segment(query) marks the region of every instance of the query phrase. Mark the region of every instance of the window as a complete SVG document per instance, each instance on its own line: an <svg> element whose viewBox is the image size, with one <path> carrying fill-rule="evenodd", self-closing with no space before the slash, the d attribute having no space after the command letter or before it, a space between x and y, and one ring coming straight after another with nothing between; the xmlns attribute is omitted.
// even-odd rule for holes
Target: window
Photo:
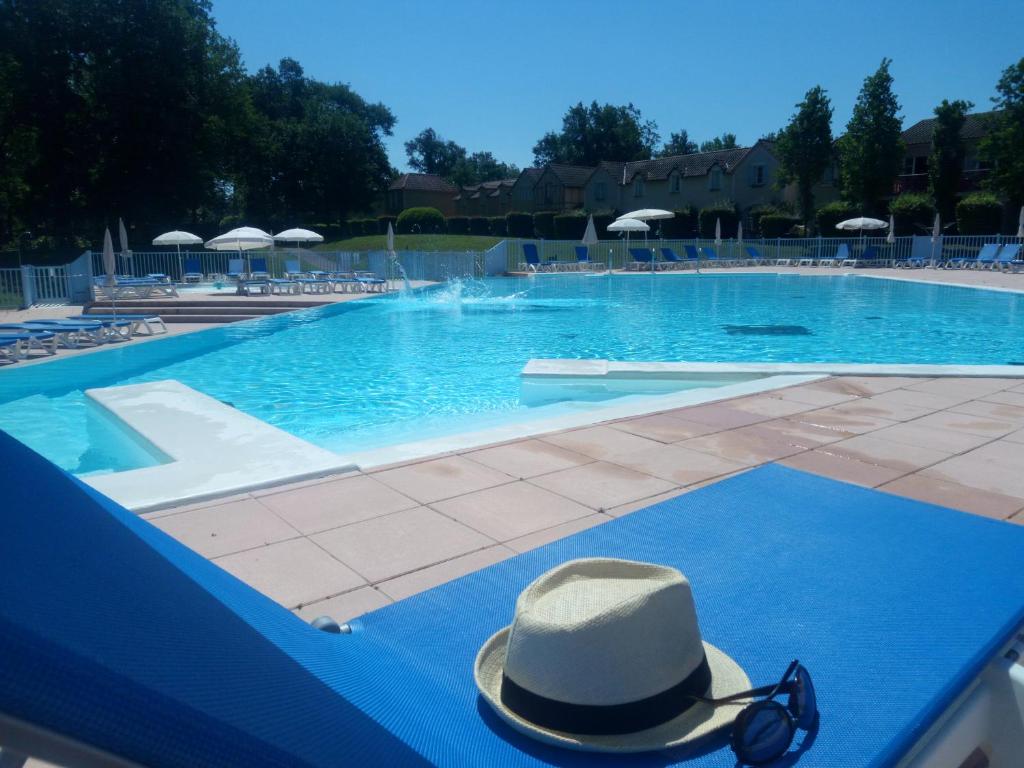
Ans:
<svg viewBox="0 0 1024 768"><path fill-rule="evenodd" d="M643 197L645 189L644 179L641 177L637 177L634 183L634 197Z"/></svg>
<svg viewBox="0 0 1024 768"><path fill-rule="evenodd" d="M676 194L680 192L681 188L681 178L678 173L672 173L670 180L670 193Z"/></svg>
<svg viewBox="0 0 1024 768"><path fill-rule="evenodd" d="M718 167L713 167L710 173L709 189L713 191L721 189L721 169Z"/></svg>
<svg viewBox="0 0 1024 768"><path fill-rule="evenodd" d="M605 182L599 182L595 184L595 199L598 201L602 201L606 200L607 193L606 184Z"/></svg>
<svg viewBox="0 0 1024 768"><path fill-rule="evenodd" d="M554 191L554 185L551 183L546 183L544 189L544 203L550 203L553 201Z"/></svg>
<svg viewBox="0 0 1024 768"><path fill-rule="evenodd" d="M751 186L763 186L765 183L765 167L763 164L759 164L752 167L751 182Z"/></svg>
<svg viewBox="0 0 1024 768"><path fill-rule="evenodd" d="M922 174L927 173L927 156L908 156L904 158L903 175Z"/></svg>

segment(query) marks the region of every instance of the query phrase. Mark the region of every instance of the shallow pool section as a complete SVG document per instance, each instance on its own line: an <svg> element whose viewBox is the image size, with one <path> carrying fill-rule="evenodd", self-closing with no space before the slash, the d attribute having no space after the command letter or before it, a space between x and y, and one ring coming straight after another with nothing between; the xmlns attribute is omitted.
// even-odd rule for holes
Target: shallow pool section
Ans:
<svg viewBox="0 0 1024 768"><path fill-rule="evenodd" d="M0 426L70 471L81 472L127 469L139 459L113 441L98 452L92 443L83 389L173 379L324 448L348 454L444 431L465 431L487 418L503 421L531 411L521 396L520 372L528 360L561 358L630 361L906 363L1024 365L1024 296L1019 294L842 275L685 275L563 275L457 282L405 296L395 294L315 308L31 366L9 366L0 371ZM587 394L615 398L620 392Z"/></svg>

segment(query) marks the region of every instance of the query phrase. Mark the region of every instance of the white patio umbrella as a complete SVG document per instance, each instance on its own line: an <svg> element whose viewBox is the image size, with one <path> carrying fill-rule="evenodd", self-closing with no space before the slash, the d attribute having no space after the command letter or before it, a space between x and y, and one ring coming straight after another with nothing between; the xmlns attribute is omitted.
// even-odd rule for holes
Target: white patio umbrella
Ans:
<svg viewBox="0 0 1024 768"><path fill-rule="evenodd" d="M836 229L846 231L859 231L863 242L865 236L864 230L879 230L888 228L888 223L877 219L865 217L859 217L839 222L836 226Z"/></svg>
<svg viewBox="0 0 1024 768"><path fill-rule="evenodd" d="M1022 206L1020 211L1019 218L1019 225L1018 230L1016 236L1019 238L1024 238L1024 206Z"/></svg>
<svg viewBox="0 0 1024 768"><path fill-rule="evenodd" d="M324 240L323 236L310 230L299 228L292 228L273 235L273 240L284 242L295 242L298 248L300 243L323 242Z"/></svg>
<svg viewBox="0 0 1024 768"><path fill-rule="evenodd" d="M622 215L616 220L633 219L643 221L658 220L674 218L675 214L673 212L662 209L640 209Z"/></svg>
<svg viewBox="0 0 1024 768"><path fill-rule="evenodd" d="M125 259L126 263L131 257L131 253L128 244L128 240L126 228L123 219L119 217L119 243L121 256Z"/></svg>
<svg viewBox="0 0 1024 768"><path fill-rule="evenodd" d="M894 216L890 215L889 225L889 230L885 241L889 244L894 244L895 240L894 227Z"/></svg>
<svg viewBox="0 0 1024 768"><path fill-rule="evenodd" d="M934 221L931 239L932 246L931 251L931 259L930 266L935 266L935 248L941 237L942 232L940 215L937 211Z"/></svg>
<svg viewBox="0 0 1024 768"><path fill-rule="evenodd" d="M116 320L116 305L114 288L116 285L116 275L117 267L110 230L109 227L105 229L102 261L106 278L105 282L107 287L110 288L110 295L112 306L112 314Z"/></svg>
<svg viewBox="0 0 1024 768"><path fill-rule="evenodd" d="M628 248L629 236L631 232L647 232L651 229L646 223L640 220L621 217L607 227L608 231L617 232L624 232L626 235L623 256L625 260L625 252ZM654 270L654 264L652 258L652 273Z"/></svg>
<svg viewBox="0 0 1024 768"><path fill-rule="evenodd" d="M240 255L251 250L269 247L273 245L273 238L267 233L257 228L251 227L240 227L211 239L204 244L204 248L220 251L238 251ZM248 254L247 257L247 270L249 270Z"/></svg>
<svg viewBox="0 0 1024 768"><path fill-rule="evenodd" d="M164 233L153 239L152 244L155 246L167 246L174 245L177 251L179 270L179 276L184 274L182 266L181 253L180 249L182 245L193 245L202 244L203 240L198 236L188 232L176 230Z"/></svg>

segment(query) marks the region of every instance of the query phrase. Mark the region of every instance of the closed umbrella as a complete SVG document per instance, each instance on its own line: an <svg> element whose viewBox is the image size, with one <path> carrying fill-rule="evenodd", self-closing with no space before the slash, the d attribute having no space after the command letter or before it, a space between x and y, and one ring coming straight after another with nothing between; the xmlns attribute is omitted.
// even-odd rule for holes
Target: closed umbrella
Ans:
<svg viewBox="0 0 1024 768"><path fill-rule="evenodd" d="M742 220L740 220L737 225L737 233L736 237L737 243L741 245L743 241L743 229Z"/></svg>
<svg viewBox="0 0 1024 768"><path fill-rule="evenodd" d="M895 242L894 225L894 216L890 215L889 225L889 230L885 241L889 244L893 244Z"/></svg>
<svg viewBox="0 0 1024 768"><path fill-rule="evenodd" d="M631 232L648 232L650 228L646 223L640 220L621 217L607 227L608 231L617 232L623 232L626 234L625 243L625 249L628 249L629 236ZM652 273L654 270L653 257L652 259ZM625 250L623 258L625 259Z"/></svg>
<svg viewBox="0 0 1024 768"><path fill-rule="evenodd" d="M251 227L240 227L211 239L203 245L208 249L222 251L238 251L240 255L251 250L269 247L273 245L273 238L267 233L257 228ZM249 271L248 257L247 255L247 270Z"/></svg>
<svg viewBox="0 0 1024 768"><path fill-rule="evenodd" d="M934 267L935 263L935 253L936 245L939 241L942 233L940 214L937 212L934 221L932 235L931 239L932 247L931 262L930 266Z"/></svg>
<svg viewBox="0 0 1024 768"><path fill-rule="evenodd" d="M720 247L722 243L721 238L721 229L720 218L716 218L715 233L715 240L714 240L716 247Z"/></svg>
<svg viewBox="0 0 1024 768"><path fill-rule="evenodd" d="M386 236L386 249L391 254L395 254L395 233L391 222L389 220Z"/></svg>
<svg viewBox="0 0 1024 768"><path fill-rule="evenodd" d="M131 255L128 244L128 240L126 228L122 218L119 218L119 243L121 255L125 260L126 267Z"/></svg>
<svg viewBox="0 0 1024 768"><path fill-rule="evenodd" d="M1022 206L1020 211L1019 218L1019 225L1017 233L1017 238L1024 238L1024 206Z"/></svg>
<svg viewBox="0 0 1024 768"><path fill-rule="evenodd" d="M115 287L117 282L116 277L117 266L113 246L111 234L108 226L105 230L102 261L106 278L106 286L110 289L109 293L112 305L112 314L116 320L116 314Z"/></svg>
<svg viewBox="0 0 1024 768"><path fill-rule="evenodd" d="M174 245L177 251L179 268L179 276L183 275L183 272L180 249L181 245L193 245L202 244L203 240L198 236L188 232L176 230L164 233L155 238L151 243L155 246L159 246L164 247Z"/></svg>
<svg viewBox="0 0 1024 768"><path fill-rule="evenodd" d="M594 222L593 215L589 215L588 221L582 240L582 244L589 246L595 245L599 242Z"/></svg>

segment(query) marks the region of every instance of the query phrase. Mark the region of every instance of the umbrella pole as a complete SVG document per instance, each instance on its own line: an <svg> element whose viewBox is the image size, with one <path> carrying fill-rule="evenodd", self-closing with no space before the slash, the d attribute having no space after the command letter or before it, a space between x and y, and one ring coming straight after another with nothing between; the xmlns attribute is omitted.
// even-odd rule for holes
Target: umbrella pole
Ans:
<svg viewBox="0 0 1024 768"><path fill-rule="evenodd" d="M177 253L179 269L179 276L178 278L180 282L184 282L183 279L183 268L180 249L180 244L176 244Z"/></svg>

